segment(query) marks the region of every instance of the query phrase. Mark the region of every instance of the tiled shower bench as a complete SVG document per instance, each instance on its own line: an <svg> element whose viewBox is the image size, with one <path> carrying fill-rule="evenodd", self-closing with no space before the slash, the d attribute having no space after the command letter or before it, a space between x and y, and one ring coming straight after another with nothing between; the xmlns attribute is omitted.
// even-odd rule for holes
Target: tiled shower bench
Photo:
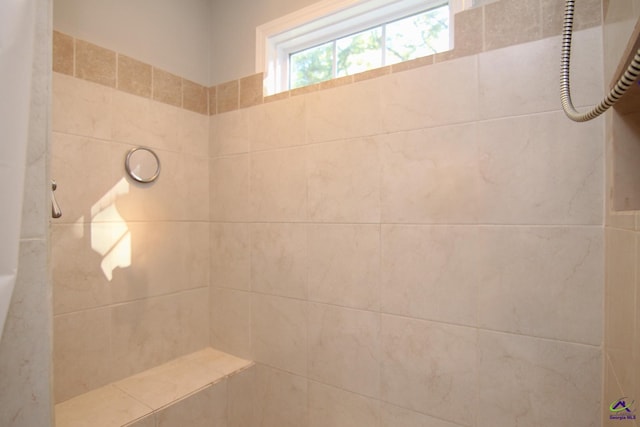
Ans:
<svg viewBox="0 0 640 427"><path fill-rule="evenodd" d="M56 427L169 427L217 425L227 426L227 417L233 416L233 411L229 407L241 408L247 405L237 401L245 398L242 377L255 363L209 348L202 350L179 358L164 364L57 404L55 408Z"/></svg>

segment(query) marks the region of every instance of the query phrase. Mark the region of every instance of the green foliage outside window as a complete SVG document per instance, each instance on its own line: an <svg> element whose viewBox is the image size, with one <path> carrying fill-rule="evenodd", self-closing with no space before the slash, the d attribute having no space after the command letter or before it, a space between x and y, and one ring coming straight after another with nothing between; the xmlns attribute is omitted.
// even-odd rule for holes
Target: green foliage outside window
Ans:
<svg viewBox="0 0 640 427"><path fill-rule="evenodd" d="M321 82L334 78L354 74L382 66L413 59L449 49L449 9L447 5L428 11L333 41L290 55L290 89ZM384 53L383 50L383 32L386 33L384 37Z"/></svg>

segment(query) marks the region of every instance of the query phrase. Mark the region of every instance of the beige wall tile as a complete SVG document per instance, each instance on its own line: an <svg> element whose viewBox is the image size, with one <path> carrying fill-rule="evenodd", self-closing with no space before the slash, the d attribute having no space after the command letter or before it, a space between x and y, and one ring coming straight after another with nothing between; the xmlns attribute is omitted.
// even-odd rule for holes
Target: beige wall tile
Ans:
<svg viewBox="0 0 640 427"><path fill-rule="evenodd" d="M478 294L478 325L484 329L512 332L527 335L595 345L602 343L602 317L604 272L602 262L604 256L602 228L598 227L549 228L537 227L488 227L481 230L477 254L480 268L477 275L480 279Z"/></svg>
<svg viewBox="0 0 640 427"><path fill-rule="evenodd" d="M603 408L602 413L602 427L615 427L616 424L620 424L621 420L611 420L610 417L611 413L608 409L608 405L626 395L628 394L621 389L612 366L606 352L603 353L604 361L604 374L603 399L602 404Z"/></svg>
<svg viewBox="0 0 640 427"><path fill-rule="evenodd" d="M151 409L131 397L114 386L110 385L82 395L74 399L56 405L55 410L56 427L77 427L85 425L100 427L110 427L116 425L125 425L130 421L151 414Z"/></svg>
<svg viewBox="0 0 640 427"><path fill-rule="evenodd" d="M559 58L561 47L561 37L554 37L512 47L483 53L478 56L478 65L479 81L483 83L479 88L479 106L481 118L494 118L556 110L560 109L558 88ZM575 33L571 61L573 102L577 107L599 103L602 95L602 68L598 64L602 64L602 52L600 48L602 37L601 30L597 28ZM494 4L499 5L507 2L503 0Z"/></svg>
<svg viewBox="0 0 640 427"><path fill-rule="evenodd" d="M553 0L541 0L542 12L542 37L545 38L562 34L563 26L564 10L565 2L561 2ZM602 0L586 0L575 5L574 11L573 30L576 31L600 25L602 24Z"/></svg>
<svg viewBox="0 0 640 427"><path fill-rule="evenodd" d="M208 106L209 116L217 114L217 91L215 86L213 86L208 88Z"/></svg>
<svg viewBox="0 0 640 427"><path fill-rule="evenodd" d="M255 292L295 298L306 299L307 295L307 261L308 257L306 229L305 224L251 224L251 290Z"/></svg>
<svg viewBox="0 0 640 427"><path fill-rule="evenodd" d="M457 55L465 55L479 53L483 51L484 47L484 8L477 7L471 9L465 10L455 15L454 42L454 49Z"/></svg>
<svg viewBox="0 0 640 427"><path fill-rule="evenodd" d="M208 287L203 289L141 300L112 307L112 350L114 378L121 379L145 370L206 346L209 338L208 326Z"/></svg>
<svg viewBox="0 0 640 427"><path fill-rule="evenodd" d="M212 159L210 163L210 217L212 221L242 221L247 219L249 214L249 172L248 168L249 160L247 155L242 155L233 157L216 159Z"/></svg>
<svg viewBox="0 0 640 427"><path fill-rule="evenodd" d="M153 81L152 98L157 101L178 107L182 107L183 87L182 78L166 71L153 67Z"/></svg>
<svg viewBox="0 0 640 427"><path fill-rule="evenodd" d="M229 377L227 381L228 385L227 390L227 422L226 427L250 427L254 425L254 402L256 394L254 387L255 380L255 376L258 366L254 365Z"/></svg>
<svg viewBox="0 0 640 427"><path fill-rule="evenodd" d="M343 86L332 89L317 91L306 95L307 131L308 142L319 142L358 137L377 133L381 130L383 98L376 80L369 80L356 84Z"/></svg>
<svg viewBox="0 0 640 427"><path fill-rule="evenodd" d="M379 401L313 381L309 381L309 387L308 391L309 399L309 427L330 427L373 426L379 425L380 413Z"/></svg>
<svg viewBox="0 0 640 427"><path fill-rule="evenodd" d="M61 402L105 385L113 380L110 356L110 339L111 313L107 307L93 310L79 311L74 313L56 316L54 320L54 374L55 378L54 387L55 402Z"/></svg>
<svg viewBox="0 0 640 427"><path fill-rule="evenodd" d="M605 290L605 347L613 369L623 391L629 392L635 389L634 381L638 369L634 359L634 334L629 332L629 325L633 325L636 319L637 301L629 297L634 294L637 283L637 271L636 238L635 233L629 231L606 228L605 233L606 248L605 253L605 269L606 273Z"/></svg>
<svg viewBox="0 0 640 427"><path fill-rule="evenodd" d="M542 31L541 26L540 5L539 0L502 0L484 6L485 22L485 37L486 49L490 50L512 45L516 45L541 38Z"/></svg>
<svg viewBox="0 0 640 427"><path fill-rule="evenodd" d="M375 138L380 143L380 156L382 164L381 195L381 217L383 222L438 223L470 223L483 222L478 212L484 203L483 180L478 164L482 157L475 147L476 135L475 125L463 125L379 136Z"/></svg>
<svg viewBox="0 0 640 427"><path fill-rule="evenodd" d="M75 39L75 75L80 78L109 87L115 87L116 83L116 54L115 52L87 42L86 41Z"/></svg>
<svg viewBox="0 0 640 427"><path fill-rule="evenodd" d="M262 104L263 100L263 73L259 73L239 79L239 108L245 108L257 105Z"/></svg>
<svg viewBox="0 0 640 427"><path fill-rule="evenodd" d="M252 152L256 151L302 145L306 143L306 102L305 97L296 97L272 103L241 111L245 119Z"/></svg>
<svg viewBox="0 0 640 427"><path fill-rule="evenodd" d="M309 265L308 275L309 291L309 300L343 306L377 311L380 307L380 227L376 225L366 225L314 224L308 225Z"/></svg>
<svg viewBox="0 0 640 427"><path fill-rule="evenodd" d="M139 61L124 55L118 53L117 76L117 88L129 93L147 98L151 98L152 80L152 69L151 65Z"/></svg>
<svg viewBox="0 0 640 427"><path fill-rule="evenodd" d="M210 264L211 274L211 286L243 290L250 290L251 255L250 224L212 223L210 244L211 250Z"/></svg>
<svg viewBox="0 0 640 427"><path fill-rule="evenodd" d="M253 426L257 425L265 427L307 427L307 379L261 365L256 365L254 388L255 395L254 420Z"/></svg>
<svg viewBox="0 0 640 427"><path fill-rule="evenodd" d="M482 203L478 217L481 222L521 224L587 224L600 225L603 221L603 159L602 122L595 121L579 124L568 121L562 112L480 122L477 129L478 148L480 157L479 168L481 173L480 190Z"/></svg>
<svg viewBox="0 0 640 427"><path fill-rule="evenodd" d="M308 177L308 211L309 219L316 221L343 222L380 222L380 164L377 140L363 139L320 144L309 147Z"/></svg>
<svg viewBox="0 0 640 427"><path fill-rule="evenodd" d="M254 293L252 297L251 328L252 332L252 351L254 360L267 365L301 375L305 375L307 371L307 303L303 301L280 297L267 296Z"/></svg>
<svg viewBox="0 0 640 427"><path fill-rule="evenodd" d="M251 358L251 294L248 292L239 291L231 289L212 287L210 291L210 344L217 349L245 358Z"/></svg>
<svg viewBox="0 0 640 427"><path fill-rule="evenodd" d="M117 91L113 95L113 139L135 145L142 145L154 148L179 151L183 148L179 145L181 141L178 137L180 109L144 98Z"/></svg>
<svg viewBox="0 0 640 427"><path fill-rule="evenodd" d="M370 70L353 75L353 82L357 82L374 78L389 74L391 73L391 66L387 66L385 67L381 67Z"/></svg>
<svg viewBox="0 0 640 427"><path fill-rule="evenodd" d="M159 411L156 415L156 427L179 427L187 425L193 427L226 426L227 386L226 379L209 386Z"/></svg>
<svg viewBox="0 0 640 427"><path fill-rule="evenodd" d="M308 324L308 345L309 351L308 374L309 378L347 390L371 397L376 398L380 397L380 313L356 310L320 304L309 304Z"/></svg>
<svg viewBox="0 0 640 427"><path fill-rule="evenodd" d="M376 86L376 90L384 94L382 112L382 130L388 132L437 126L455 123L462 123L476 120L478 116L478 82L476 56L462 58L398 73L372 81ZM445 102L431 102L431 100L448 100ZM376 102L375 97L367 102ZM370 121L376 120L375 116L368 119Z"/></svg>
<svg viewBox="0 0 640 427"><path fill-rule="evenodd" d="M259 221L305 221L307 214L307 195L306 174L307 152L306 148L293 148L283 150L255 153L251 155L250 188L250 202L252 219Z"/></svg>
<svg viewBox="0 0 640 427"><path fill-rule="evenodd" d="M156 418L155 414L152 413L152 414L136 420L129 424L127 424L123 427L156 427Z"/></svg>
<svg viewBox="0 0 640 427"><path fill-rule="evenodd" d="M182 109L178 113L179 128L178 131L178 146L186 153L202 156L209 156L209 137L210 117Z"/></svg>
<svg viewBox="0 0 640 427"><path fill-rule="evenodd" d="M208 115L208 107L209 103L208 98L208 89L205 87L185 79L182 79L183 89L183 97L182 104L183 108L205 115Z"/></svg>
<svg viewBox="0 0 640 427"><path fill-rule="evenodd" d="M522 336L479 331L479 404L476 425L480 427L508 427L519 423L523 425L543 425L551 427L571 425L600 427L602 362L600 348L556 341L544 340Z"/></svg>
<svg viewBox="0 0 640 427"><path fill-rule="evenodd" d="M238 110L218 115L210 118L209 151L212 157L234 154L247 153L249 150L249 127L253 125L249 119L250 114L246 111L254 111L253 110Z"/></svg>
<svg viewBox="0 0 640 427"><path fill-rule="evenodd" d="M216 86L216 110L218 114L239 109L239 80L234 80L229 82L223 83Z"/></svg>
<svg viewBox="0 0 640 427"><path fill-rule="evenodd" d="M60 74L54 73L52 88L52 130L77 135L106 139L111 139L112 116L111 111L112 94L115 93L110 89L100 85Z"/></svg>
<svg viewBox="0 0 640 427"><path fill-rule="evenodd" d="M391 72L394 73L400 72L417 68L425 66L434 64L435 55L427 55L427 56L416 58L411 60L405 61L391 65Z"/></svg>
<svg viewBox="0 0 640 427"><path fill-rule="evenodd" d="M381 326L382 361L381 366L381 396L384 401L463 425L471 425L476 416L477 370L476 364L477 348L477 338L475 329L383 315ZM466 402L464 408L460 409L460 402Z"/></svg>
<svg viewBox="0 0 640 427"><path fill-rule="evenodd" d="M380 427L456 427L460 425L435 418L416 412L389 404L382 402L381 407Z"/></svg>
<svg viewBox="0 0 640 427"><path fill-rule="evenodd" d="M53 71L56 72L66 74L72 76L74 75L74 40L72 37L57 31L53 31L53 50L52 61Z"/></svg>
<svg viewBox="0 0 640 427"><path fill-rule="evenodd" d="M478 261L482 247L478 245L478 229L470 227L392 226L384 225L381 232L382 259L381 264L381 311L407 316L472 326L476 325L477 313L478 279L477 275Z"/></svg>

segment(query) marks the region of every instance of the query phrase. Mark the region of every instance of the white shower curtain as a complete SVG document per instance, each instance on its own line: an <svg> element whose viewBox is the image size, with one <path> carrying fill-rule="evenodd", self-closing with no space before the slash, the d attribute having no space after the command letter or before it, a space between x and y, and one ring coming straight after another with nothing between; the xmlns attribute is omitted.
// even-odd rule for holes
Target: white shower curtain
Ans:
<svg viewBox="0 0 640 427"><path fill-rule="evenodd" d="M35 0L0 0L0 338L1 338L17 274L24 180L28 134L29 112L35 27Z"/></svg>

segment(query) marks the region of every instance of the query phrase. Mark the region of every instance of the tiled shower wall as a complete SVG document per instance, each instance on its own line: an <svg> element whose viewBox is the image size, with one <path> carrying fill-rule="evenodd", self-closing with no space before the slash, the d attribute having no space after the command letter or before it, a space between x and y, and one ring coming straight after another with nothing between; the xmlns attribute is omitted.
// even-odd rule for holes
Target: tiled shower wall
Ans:
<svg viewBox="0 0 640 427"><path fill-rule="evenodd" d="M58 402L204 347L208 345L209 246L208 201L208 116L93 82L105 74L103 65L85 70L84 80L54 72L53 87L53 123L51 175L58 183L57 198L63 212L62 218L52 221L51 232L54 287L54 337L55 397ZM152 184L138 184L127 177L124 167L125 156L131 148L141 145L153 148L159 156L162 169L158 180Z"/></svg>
<svg viewBox="0 0 640 427"><path fill-rule="evenodd" d="M268 426L474 426L483 427L600 425L601 410L604 146L602 121L573 124L558 110L557 73L560 37L553 37L214 116L211 121L210 206L211 230L211 342L214 347L258 361L254 425ZM600 27L576 33L574 59L576 104L593 104L601 97L601 32Z"/></svg>

